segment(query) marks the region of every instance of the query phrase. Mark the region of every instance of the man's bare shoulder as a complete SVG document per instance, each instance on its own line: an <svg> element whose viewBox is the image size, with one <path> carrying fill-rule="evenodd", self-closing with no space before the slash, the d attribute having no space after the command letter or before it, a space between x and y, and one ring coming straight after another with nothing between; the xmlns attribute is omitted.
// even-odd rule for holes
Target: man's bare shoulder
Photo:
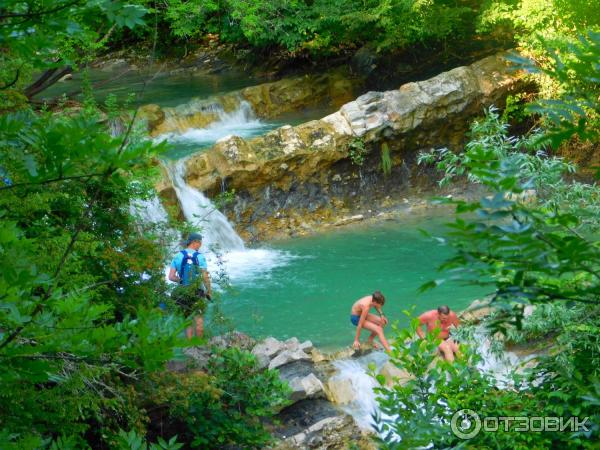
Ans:
<svg viewBox="0 0 600 450"><path fill-rule="evenodd" d="M430 310L423 313L419 316L419 319L422 321L428 321L437 319L437 310Z"/></svg>

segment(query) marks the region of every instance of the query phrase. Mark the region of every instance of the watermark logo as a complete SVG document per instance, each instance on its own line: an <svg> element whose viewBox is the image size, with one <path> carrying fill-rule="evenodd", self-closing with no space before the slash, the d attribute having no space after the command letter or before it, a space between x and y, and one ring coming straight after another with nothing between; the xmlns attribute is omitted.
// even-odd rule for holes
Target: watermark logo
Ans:
<svg viewBox="0 0 600 450"><path fill-rule="evenodd" d="M454 435L461 439L468 440L478 435L481 430L485 432L495 432L501 430L506 432L510 431L519 432L541 432L545 431L558 432L577 432L581 431L585 432L589 431L589 417L585 417L582 421L579 417L525 416L489 416L481 418L478 413L470 409L463 409L454 413L451 420L451 429Z"/></svg>
<svg viewBox="0 0 600 450"><path fill-rule="evenodd" d="M463 409L454 413L451 420L451 428L453 433L458 437L465 440L473 438L480 432L482 424L479 415L474 411L470 409Z"/></svg>

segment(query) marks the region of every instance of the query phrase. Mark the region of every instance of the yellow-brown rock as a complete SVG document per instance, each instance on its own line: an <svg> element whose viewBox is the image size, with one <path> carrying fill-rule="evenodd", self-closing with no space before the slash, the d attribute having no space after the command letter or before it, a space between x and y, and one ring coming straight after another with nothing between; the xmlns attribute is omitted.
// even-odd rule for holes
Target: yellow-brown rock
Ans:
<svg viewBox="0 0 600 450"><path fill-rule="evenodd" d="M339 70L319 75L310 75L285 79L246 88L223 95L206 98L194 98L184 104L174 107L161 108L157 105L146 105L140 109L141 117L147 120L149 134L154 137L167 133L182 133L192 128L204 128L217 121L225 114L230 113L241 107L243 102L247 102L253 113L262 118L273 118L292 111L321 106L338 107L353 98L354 89L361 83L361 79L353 78L347 73Z"/></svg>
<svg viewBox="0 0 600 450"><path fill-rule="evenodd" d="M246 191L273 186L285 189L292 181L322 183L327 175L327 169L340 160L348 158L348 142L358 138L366 144L387 141L407 152L407 145L420 146L446 145L464 138L464 133L472 116L493 103L501 103L508 92L522 85L520 76L511 71L502 55L494 55L469 66L459 67L422 82L408 83L396 90L383 92L369 92L346 104L338 111L326 117L294 127L284 126L263 136L247 140L233 136L224 138L204 154L194 156L187 162L187 183L203 191L215 192L220 189L221 181L225 180L228 187ZM287 104L297 108L306 101L309 91L301 89L302 83L291 80L283 90L266 84L242 95L264 115L278 111L275 104ZM325 85L339 93L342 89L339 80Z"/></svg>

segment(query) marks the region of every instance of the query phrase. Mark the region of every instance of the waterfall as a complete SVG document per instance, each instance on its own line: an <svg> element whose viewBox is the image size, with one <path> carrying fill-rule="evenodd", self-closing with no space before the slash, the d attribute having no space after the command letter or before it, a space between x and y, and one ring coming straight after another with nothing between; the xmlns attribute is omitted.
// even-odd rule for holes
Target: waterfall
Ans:
<svg viewBox="0 0 600 450"><path fill-rule="evenodd" d="M378 382L368 374L368 367L370 363L374 363L376 368L376 372L379 372L388 359L387 355L382 352L373 352L361 358L340 360L333 363L338 372L331 381L335 383L347 383L351 388L354 394L351 401L341 407L342 409L353 417L356 423L362 430L373 431L374 424L372 415L379 411L376 395L373 389L378 386Z"/></svg>
<svg viewBox="0 0 600 450"><path fill-rule="evenodd" d="M179 133L173 132L166 133L157 137L156 140L167 140L176 145L190 146L193 145L196 149L214 144L218 140L226 136L234 134L241 137L249 137L261 134L274 128L277 124L261 122L256 116L250 104L246 101L241 101L238 108L231 112L225 112L222 106L218 104L213 104L205 110L211 114L216 115L217 119L205 127L201 128L192 127L188 124L189 120L182 118L178 121L184 121L186 124L178 124L177 128L185 130ZM169 119L176 122L176 119Z"/></svg>
<svg viewBox="0 0 600 450"><path fill-rule="evenodd" d="M296 257L288 252L265 249L246 249L243 241L235 231L225 216L219 211L205 195L185 182L186 158L162 162L168 174L186 220L204 235L202 252L206 254L210 272L217 270L217 266L224 270L232 281L239 284L254 283L274 268L283 266ZM204 128L192 128L180 134L174 133L166 133L157 137L155 141L167 140L178 150L184 150L184 154L197 151L203 147L214 144L216 140L231 134L247 137L263 133L275 127L274 123L266 124L257 119L249 103L244 101L239 101L239 108L229 113L225 112L221 104L199 100L173 109L173 115L179 114L184 115L196 111L202 111L217 115L218 119ZM160 216L161 213L152 202L145 205L147 218ZM218 250L222 256L218 257L210 250Z"/></svg>
<svg viewBox="0 0 600 450"><path fill-rule="evenodd" d="M197 229L201 231L204 237L203 242L204 248L208 249L215 246L224 251L240 251L244 250L244 245L243 241L235 231L227 219L212 203L204 194L190 186L185 181L185 165L186 159L182 159L172 162L164 163L180 203L185 219Z"/></svg>

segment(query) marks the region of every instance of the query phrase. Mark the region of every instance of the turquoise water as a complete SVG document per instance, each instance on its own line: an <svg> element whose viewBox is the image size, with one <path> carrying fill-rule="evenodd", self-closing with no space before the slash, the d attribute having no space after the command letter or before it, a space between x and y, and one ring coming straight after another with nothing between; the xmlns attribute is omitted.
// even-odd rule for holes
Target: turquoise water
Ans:
<svg viewBox="0 0 600 450"><path fill-rule="evenodd" d="M154 103L164 106L176 106L186 102L193 97L207 97L213 95L225 93L262 83L264 80L253 78L244 73L229 72L212 75L190 73L167 75L159 73L147 73L129 72L122 75L123 69L116 69L112 70L90 70L89 79L94 87L94 97L102 103L108 94L114 94L120 103L125 101L129 95L134 95L132 106ZM40 94L40 99L50 99L80 89L82 77L82 73L75 73L72 80L57 83Z"/></svg>
<svg viewBox="0 0 600 450"><path fill-rule="evenodd" d="M410 321L402 312L415 304L415 315L445 303L459 311L487 292L481 288L446 284L422 294L417 294L418 287L429 280L443 278L435 267L451 254L450 248L439 246L421 233L420 228L439 235L443 234L443 223L450 220L446 217L420 215L397 221L357 228L338 230L317 236L296 238L274 244L270 248L286 261L280 266L262 272L254 270L252 260L244 262L250 276L243 278L244 268L239 269L233 280L237 292L224 294L223 312L232 319L237 329L256 337L273 336L281 340L294 336L302 340L309 339L320 348L333 349L352 344L355 328L349 320L351 306L355 300L378 289L387 297L384 311L390 320L404 327ZM363 332L363 340L367 338L367 332ZM261 259L257 264L265 264Z"/></svg>

